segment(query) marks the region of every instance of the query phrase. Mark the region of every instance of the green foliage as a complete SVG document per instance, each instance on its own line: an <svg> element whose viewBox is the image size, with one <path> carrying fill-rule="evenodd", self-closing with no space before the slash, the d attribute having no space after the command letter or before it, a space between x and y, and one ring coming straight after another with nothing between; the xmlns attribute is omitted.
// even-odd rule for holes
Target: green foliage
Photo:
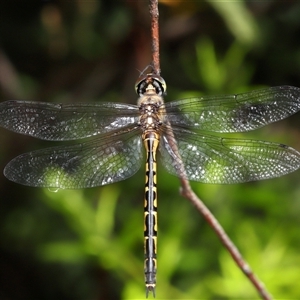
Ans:
<svg viewBox="0 0 300 300"><path fill-rule="evenodd" d="M253 15L249 11L246 6L244 1L234 1L230 2L226 1L209 1L208 1L222 17L228 28L232 33L240 44L252 45L258 42L260 38L259 37L260 32L259 31L258 25Z"/></svg>
<svg viewBox="0 0 300 300"><path fill-rule="evenodd" d="M218 57L218 55L211 39L205 37L195 43L196 57L182 56L183 66L191 81L198 85L202 83L206 91L211 94L239 92L249 89L249 85L251 78L253 75L253 66L248 65L246 61L246 56L249 49L237 42L234 42L222 57ZM183 96L191 96L193 94L199 95L199 92L184 91Z"/></svg>

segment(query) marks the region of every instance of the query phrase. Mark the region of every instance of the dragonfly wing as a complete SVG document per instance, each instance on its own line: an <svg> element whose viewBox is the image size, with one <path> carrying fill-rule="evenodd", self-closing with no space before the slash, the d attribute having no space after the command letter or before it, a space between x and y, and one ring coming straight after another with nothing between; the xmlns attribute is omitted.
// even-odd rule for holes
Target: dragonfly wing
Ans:
<svg viewBox="0 0 300 300"><path fill-rule="evenodd" d="M28 135L42 139L49 140L71 140L83 138L105 133L125 127L138 121L138 106L118 103L69 104L57 104L40 102L18 101L7 101L0 103L0 126L15 132Z"/></svg>
<svg viewBox="0 0 300 300"><path fill-rule="evenodd" d="M170 102L165 104L167 115L167 120L174 126L179 126L194 129L216 132L240 132L253 130L259 128L268 124L285 118L295 113L300 110L300 88L289 86L278 86L236 95L218 96L205 96L197 98L186 99Z"/></svg>
<svg viewBox="0 0 300 300"><path fill-rule="evenodd" d="M160 151L162 155L163 164L169 172L180 177L185 177L190 180L206 183L221 183L230 184L271 178L280 176L297 170L300 166L300 153L292 148L282 144L252 140L223 138L209 135L201 134L181 129L173 129L174 137L167 132L162 135L160 143ZM178 153L173 147L175 141L177 143Z"/></svg>
<svg viewBox="0 0 300 300"><path fill-rule="evenodd" d="M39 150L23 154L15 158L5 167L4 174L7 178L17 183L29 186L40 187L47 187L73 189L100 186L120 181L132 176L140 168L143 155L141 138L139 134L139 129L137 128L129 132L111 136L103 136L94 138L90 141L80 144L56 147Z"/></svg>

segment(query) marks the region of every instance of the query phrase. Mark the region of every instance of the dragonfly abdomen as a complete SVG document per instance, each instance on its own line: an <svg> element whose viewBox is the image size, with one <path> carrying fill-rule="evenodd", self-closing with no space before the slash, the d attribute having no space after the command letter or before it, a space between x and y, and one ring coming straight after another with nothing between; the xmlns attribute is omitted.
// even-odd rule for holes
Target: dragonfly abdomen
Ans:
<svg viewBox="0 0 300 300"><path fill-rule="evenodd" d="M150 290L155 296L156 275L157 265L156 257L157 251L157 182L156 171L157 167L156 158L156 152L158 147L159 141L159 134L152 131L148 131L143 134L143 139L147 154L146 165L146 178L145 185L144 208L144 253L145 257L144 266L145 277L146 293L147 297Z"/></svg>

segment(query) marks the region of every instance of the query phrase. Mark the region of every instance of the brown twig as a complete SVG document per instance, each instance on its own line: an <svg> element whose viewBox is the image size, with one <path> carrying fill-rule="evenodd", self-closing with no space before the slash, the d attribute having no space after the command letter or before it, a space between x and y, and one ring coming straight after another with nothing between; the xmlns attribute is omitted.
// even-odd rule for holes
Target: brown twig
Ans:
<svg viewBox="0 0 300 300"><path fill-rule="evenodd" d="M193 191L187 179L183 164L181 160L176 141L173 134L171 126L168 126L169 130L168 138L170 146L171 146L178 159L175 163L178 167L181 184L181 194L191 202L215 232L234 260L239 267L251 282L263 300L272 300L272 296L268 292L261 281L255 276L250 267L243 258L239 251L224 230L217 220L201 200L197 196ZM159 48L159 34L158 27L159 29L158 19L159 15L158 8L158 0L150 0L151 31L152 43L152 63L153 73L159 75L160 73Z"/></svg>
<svg viewBox="0 0 300 300"><path fill-rule="evenodd" d="M159 47L159 15L158 4L158 0L150 0L150 5L151 29L152 50L152 63L153 73L157 75L160 75L160 68Z"/></svg>
<svg viewBox="0 0 300 300"><path fill-rule="evenodd" d="M184 178L180 178L181 183L182 187L181 190L181 194L191 202L196 208L200 212L207 222L215 232L223 244L229 252L236 263L239 267L252 283L262 299L267 300L272 300L272 296L269 294L264 285L255 275L240 253L239 251L231 240L215 217L205 205L197 196L193 191L190 186L189 181Z"/></svg>

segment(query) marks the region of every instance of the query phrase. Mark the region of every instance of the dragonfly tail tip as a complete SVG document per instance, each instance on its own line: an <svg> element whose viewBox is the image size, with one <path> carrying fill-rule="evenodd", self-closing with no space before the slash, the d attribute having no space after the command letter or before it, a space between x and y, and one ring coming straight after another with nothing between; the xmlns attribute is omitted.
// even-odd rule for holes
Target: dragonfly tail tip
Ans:
<svg viewBox="0 0 300 300"><path fill-rule="evenodd" d="M155 294L155 285L146 285L146 298L148 298L149 293L152 293L154 299L156 295Z"/></svg>

